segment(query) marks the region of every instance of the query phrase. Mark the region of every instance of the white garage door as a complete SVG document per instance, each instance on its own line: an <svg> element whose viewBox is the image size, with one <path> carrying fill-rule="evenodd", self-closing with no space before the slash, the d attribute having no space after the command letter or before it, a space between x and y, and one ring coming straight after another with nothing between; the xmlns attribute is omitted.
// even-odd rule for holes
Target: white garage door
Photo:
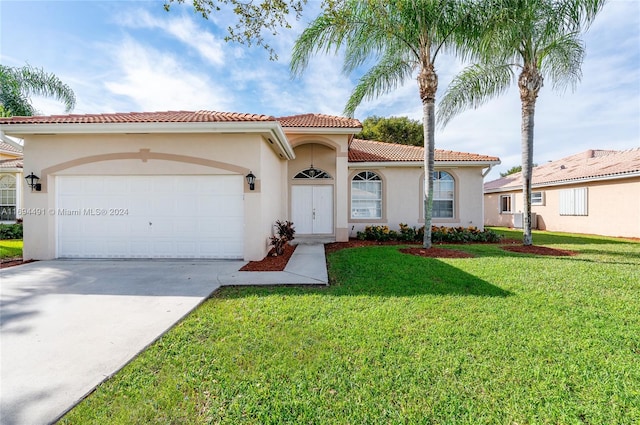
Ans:
<svg viewBox="0 0 640 425"><path fill-rule="evenodd" d="M243 176L59 176L56 181L57 202L55 215L57 222L57 257L62 258L229 258L238 259L243 257Z"/></svg>

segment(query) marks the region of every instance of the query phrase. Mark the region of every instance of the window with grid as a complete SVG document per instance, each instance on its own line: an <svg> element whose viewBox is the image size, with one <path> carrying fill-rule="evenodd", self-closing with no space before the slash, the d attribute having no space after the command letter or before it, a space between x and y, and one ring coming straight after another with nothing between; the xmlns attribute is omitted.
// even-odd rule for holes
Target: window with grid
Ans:
<svg viewBox="0 0 640 425"><path fill-rule="evenodd" d="M2 175L0 178L0 220L5 221L12 221L16 219L16 178L11 175Z"/></svg>
<svg viewBox="0 0 640 425"><path fill-rule="evenodd" d="M454 218L454 204L455 182L453 178L449 173L442 171L435 171L433 174L433 201L432 218Z"/></svg>
<svg viewBox="0 0 640 425"><path fill-rule="evenodd" d="M351 218L356 219L382 219L382 181L379 175L371 171L364 171L357 174L352 178L351 187Z"/></svg>

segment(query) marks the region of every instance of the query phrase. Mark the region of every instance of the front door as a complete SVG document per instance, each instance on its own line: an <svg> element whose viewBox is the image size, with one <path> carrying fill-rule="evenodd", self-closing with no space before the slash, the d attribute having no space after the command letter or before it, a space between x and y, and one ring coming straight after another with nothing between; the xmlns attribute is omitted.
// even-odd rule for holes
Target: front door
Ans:
<svg viewBox="0 0 640 425"><path fill-rule="evenodd" d="M333 186L329 185L292 185L292 221L298 234L304 235L311 234L333 234Z"/></svg>

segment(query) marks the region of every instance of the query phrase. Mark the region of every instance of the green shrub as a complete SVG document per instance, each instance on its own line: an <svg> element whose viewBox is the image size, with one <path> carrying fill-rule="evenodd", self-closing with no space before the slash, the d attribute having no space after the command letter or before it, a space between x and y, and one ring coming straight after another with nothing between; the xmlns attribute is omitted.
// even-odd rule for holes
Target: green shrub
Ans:
<svg viewBox="0 0 640 425"><path fill-rule="evenodd" d="M460 243L483 242L498 243L501 238L498 234L489 229L482 231L473 226L469 227L460 227L432 226L432 233L431 237L432 243ZM423 241L424 235L424 226L418 229L411 227L401 222L399 232L389 229L388 226L366 226L364 232L357 232L357 238L361 240L384 241L396 240L395 241L419 243Z"/></svg>
<svg viewBox="0 0 640 425"><path fill-rule="evenodd" d="M21 239L23 238L23 227L21 223L14 224L0 224L0 240L4 240Z"/></svg>

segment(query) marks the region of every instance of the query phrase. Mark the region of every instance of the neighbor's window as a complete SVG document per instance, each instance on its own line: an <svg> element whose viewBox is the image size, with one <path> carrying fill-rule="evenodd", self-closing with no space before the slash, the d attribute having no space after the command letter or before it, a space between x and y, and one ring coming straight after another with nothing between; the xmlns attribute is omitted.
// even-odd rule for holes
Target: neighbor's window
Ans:
<svg viewBox="0 0 640 425"><path fill-rule="evenodd" d="M433 199L432 218L454 218L454 204L455 182L453 178L449 173L442 171L435 171L433 174Z"/></svg>
<svg viewBox="0 0 640 425"><path fill-rule="evenodd" d="M12 221L16 220L16 180L15 176L7 174L0 176L0 221Z"/></svg>
<svg viewBox="0 0 640 425"><path fill-rule="evenodd" d="M574 188L572 189L564 189L559 192L559 214L561 215L588 216L588 203L587 188Z"/></svg>
<svg viewBox="0 0 640 425"><path fill-rule="evenodd" d="M511 213L513 212L512 207L512 196L510 195L501 195L500 198L500 213Z"/></svg>
<svg viewBox="0 0 640 425"><path fill-rule="evenodd" d="M539 191L537 192L532 192L531 195L531 205L544 205L544 192Z"/></svg>
<svg viewBox="0 0 640 425"><path fill-rule="evenodd" d="M356 219L382 219L382 181L379 175L370 171L363 171L354 176L351 183L351 218Z"/></svg>

